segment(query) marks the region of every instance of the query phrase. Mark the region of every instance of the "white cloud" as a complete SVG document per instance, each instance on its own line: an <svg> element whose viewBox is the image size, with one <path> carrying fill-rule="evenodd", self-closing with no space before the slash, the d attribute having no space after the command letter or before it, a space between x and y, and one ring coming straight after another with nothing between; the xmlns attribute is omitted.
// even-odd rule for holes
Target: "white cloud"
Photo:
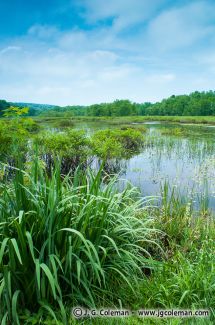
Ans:
<svg viewBox="0 0 215 325"><path fill-rule="evenodd" d="M9 46L7 47L6 47L1 50L0 49L0 54L4 54L10 52L18 51L22 49L21 48L20 46Z"/></svg>
<svg viewBox="0 0 215 325"><path fill-rule="evenodd" d="M215 72L212 67L214 60L215 46L211 40L210 57L207 58L208 47L201 46L202 42L213 39L215 12L212 5L207 1L203 2L195 1L185 6L170 8L160 13L156 10L166 1L154 1L150 2L143 0L111 0L105 3L98 0L89 0L85 2L85 16L88 22L94 23L93 28L84 31L79 28L75 28L65 31L59 30L56 26L38 25L32 26L25 36L9 42L0 51L0 98L15 101L50 103L62 105L73 104L88 104L98 102L111 101L118 98L128 98L134 101L156 101L173 94L185 93L198 89L207 89L214 88L214 77ZM113 24L106 26L97 24L100 20L113 17ZM134 26L138 26L136 32Z"/></svg>
<svg viewBox="0 0 215 325"><path fill-rule="evenodd" d="M123 29L133 25L137 23L142 23L146 20L154 15L157 10L162 7L166 0L154 0L150 2L147 0L109 0L104 3L100 0L82 0L81 2L85 9L84 14L85 18L90 22L95 22L110 18L114 19L113 20L113 26L115 31L120 31Z"/></svg>
<svg viewBox="0 0 215 325"><path fill-rule="evenodd" d="M153 44L155 48L162 52L163 51L169 51L177 49L181 49L185 47L191 47L198 43L203 39L213 37L215 30L214 21L215 23L215 5L205 2L199 2L197 1L188 5L178 8L171 9L164 12L151 21L148 27L147 40Z"/></svg>
<svg viewBox="0 0 215 325"><path fill-rule="evenodd" d="M50 38L55 38L58 33L59 33L58 29L54 26L42 25L36 24L38 25L33 25L28 31L28 35L31 36L36 37L38 39L46 39L46 40Z"/></svg>

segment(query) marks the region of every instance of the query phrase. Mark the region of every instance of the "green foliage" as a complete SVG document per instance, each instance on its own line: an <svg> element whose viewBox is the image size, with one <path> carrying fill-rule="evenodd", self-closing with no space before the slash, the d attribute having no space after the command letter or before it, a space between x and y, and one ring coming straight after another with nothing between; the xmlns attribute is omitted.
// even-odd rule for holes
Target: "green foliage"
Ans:
<svg viewBox="0 0 215 325"><path fill-rule="evenodd" d="M121 130L126 130L133 129L137 131L140 131L141 133L145 133L147 132L147 128L145 126L139 125L125 124L126 125L121 125L121 129L120 127Z"/></svg>
<svg viewBox="0 0 215 325"><path fill-rule="evenodd" d="M125 157L133 154L138 151L143 143L143 137L141 132L137 130L131 129L127 128L129 129L123 130L116 129L112 130L108 129L106 130L101 130L94 133L91 140L91 143L94 154L101 158L105 159Z"/></svg>
<svg viewBox="0 0 215 325"><path fill-rule="evenodd" d="M20 103L13 103L14 106L18 106L20 108L26 107L26 105L29 109L28 115L31 116L35 116L40 114L44 111L51 111L53 109L58 109L58 106L54 105L43 104L27 103L22 103L18 102Z"/></svg>
<svg viewBox="0 0 215 325"><path fill-rule="evenodd" d="M170 97L154 104L149 102L141 103L135 103L128 100L116 100L111 103L104 103L87 106L72 106L60 107L51 105L33 104L27 104L30 109L28 114L32 116L37 115L57 117L64 117L87 116L101 117L103 116L107 117L128 116L202 116L215 116L215 91L200 92L196 91L188 95L179 95L177 96L173 95ZM3 110L8 109L10 104L3 100L0 100L0 117L2 114ZM27 105L24 103L19 103L15 105L18 106L20 111Z"/></svg>
<svg viewBox="0 0 215 325"><path fill-rule="evenodd" d="M55 156L67 157L76 156L81 156L86 157L87 152L87 148L89 141L84 131L73 130L69 129L64 133L55 133L49 132L41 133L35 138L35 142L40 145L41 152L54 155Z"/></svg>
<svg viewBox="0 0 215 325"><path fill-rule="evenodd" d="M4 111L10 107L10 105L7 101L3 100L0 100L0 117L3 115Z"/></svg>
<svg viewBox="0 0 215 325"><path fill-rule="evenodd" d="M61 133L44 132L35 137L41 160L37 159L32 163L34 152L29 151L25 156L25 172L17 169L15 179L5 182L0 170L0 317L3 323L22 324L64 324L69 323L71 307L79 304L83 306L118 306L118 298L123 306L131 309L144 308L207 308L211 309L211 324L214 324L215 286L214 270L215 228L214 220L205 209L199 212L193 210L192 205L179 195L175 187L171 192L167 184L162 187L160 208L149 207L145 209L136 189L129 187L120 194L117 190L116 178L107 183L102 178L102 170L95 176L88 170L83 172L83 164L92 153L103 159L123 158L138 151L144 142L143 134L145 127L123 125L120 129L98 131L89 138L83 131L71 130ZM29 118L2 119L0 125L0 137L1 151L8 152L13 159L32 147L29 143L30 133L37 130L37 124ZM168 117L173 121L196 121L213 122L214 118L194 117ZM163 134L180 136L187 134L182 127L162 131ZM157 140L160 146L157 154L162 154L165 137L154 139L149 139L154 146ZM66 167L73 168L80 166L72 175L63 178L61 173L66 174ZM116 124L126 123L132 117L123 117L111 121ZM132 318L121 323L138 324L142 322ZM202 153L205 148L195 143L195 149ZM54 162L59 156L61 165L54 169ZM171 320L170 324L180 324L181 320ZM157 319L147 322L151 324L159 324ZM92 322L99 324L105 320L98 319ZM46 169L50 159L52 168ZM136 123L144 117L135 117ZM15 170L10 162L9 170ZM168 145L172 146L173 142L169 140ZM214 149L213 142L210 151ZM168 324L166 320L160 323ZM154 259L153 264L150 255Z"/></svg>
<svg viewBox="0 0 215 325"><path fill-rule="evenodd" d="M132 293L122 287L121 295L128 298L128 304L134 309L142 308L155 309L210 309L210 319L205 318L205 324L213 324L215 317L214 309L215 301L215 281L214 272L215 258L214 254L215 244L215 226L214 217L207 214L203 211L194 211L190 203L183 200L176 190L169 191L167 183L162 190L162 203L160 209L154 210L155 228L161 230L157 234L157 240L160 244L163 250L163 254L156 250L150 250L151 255L162 262L152 272L148 278L143 279L136 289L140 298L132 298ZM194 324L204 324L204 319L194 319ZM190 320L187 320L187 324L190 324Z"/></svg>
<svg viewBox="0 0 215 325"><path fill-rule="evenodd" d="M9 185L1 185L0 198L0 311L1 319L14 324L22 323L19 316L25 313L33 314L38 312L43 320L43 314L49 314L52 319L56 319L58 315L62 323L66 324L70 312L70 308L75 305L94 306L109 302L117 302L118 295L115 289L125 285L131 288L143 275L141 269L142 264L145 268L150 266L150 259L144 249L144 243L153 239L155 231L152 227L153 220L149 217L142 218L138 217L142 210L143 200L132 199L139 196L135 189L126 189L121 193L117 192L114 179L106 185L102 184L101 169L96 176L89 171L82 173L78 168L72 180L68 176L62 180L60 176L60 168L56 168L51 177L47 177L36 159L30 174L17 170L14 182ZM68 305L68 315L65 314Z"/></svg>
<svg viewBox="0 0 215 325"><path fill-rule="evenodd" d="M211 309L211 318L214 319L215 289L214 266L215 261L214 254L215 245L214 243L215 235L214 228L215 224L213 219L206 220L201 217L196 220L189 219L183 230L183 234L186 235L185 240L175 247L175 237L169 236L169 244L166 250L168 259L162 263L160 268L153 272L150 281L143 282L141 293L145 298L145 306L151 308L184 308ZM178 222L171 219L166 227L173 226L177 226ZM164 228L161 223L160 228Z"/></svg>
<svg viewBox="0 0 215 325"><path fill-rule="evenodd" d="M0 145L1 143L0 150L0 154L1 154L8 151L10 147L11 146L13 141L13 137L11 135L8 131L8 129L6 125L1 123L0 126Z"/></svg>
<svg viewBox="0 0 215 325"><path fill-rule="evenodd" d="M36 123L28 119L10 119L12 120L5 121L1 121L0 126L0 157L9 155L13 158L20 155L22 152L27 150L27 146L26 145L30 135L29 132L33 130L38 127L36 127Z"/></svg>
<svg viewBox="0 0 215 325"><path fill-rule="evenodd" d="M133 102L132 104L129 100L117 100L112 103L108 103L98 104L92 105L87 108L87 115L92 116L122 116L133 115L137 115L136 106Z"/></svg>
<svg viewBox="0 0 215 325"><path fill-rule="evenodd" d="M36 132L40 130L40 126L31 118L29 117L24 117L26 118L22 118L19 122L19 127L24 129L27 130L27 131L32 133Z"/></svg>
<svg viewBox="0 0 215 325"><path fill-rule="evenodd" d="M168 98L163 100L159 103L156 103L145 109L144 115L157 115L184 116L188 115L193 116L206 116L215 115L215 91L201 92L196 91L188 95L182 95L176 96L174 95Z"/></svg>
<svg viewBox="0 0 215 325"><path fill-rule="evenodd" d="M215 91L201 92L196 91L188 95L179 95L177 96L173 95L170 97L154 104L148 102L142 103L134 103L128 100L117 100L111 103L106 103L96 104L84 107L82 106L74 106L60 107L43 113L44 115L49 116L91 116L100 117L104 116L106 117L129 116L199 116L208 116L215 115Z"/></svg>
<svg viewBox="0 0 215 325"><path fill-rule="evenodd" d="M3 116L6 117L18 117L23 115L27 115L29 111L29 108L27 107L20 108L18 107L10 106L10 107L4 110L4 112Z"/></svg>
<svg viewBox="0 0 215 325"><path fill-rule="evenodd" d="M44 160L46 164L47 170L50 173L56 159L61 161L61 171L64 175L75 169L78 165L82 164L83 167L86 167L90 151L89 144L89 140L86 135L84 131L75 130L67 129L67 131L63 133L41 132L35 137L34 141L37 145L39 149L39 153L42 155Z"/></svg>
<svg viewBox="0 0 215 325"><path fill-rule="evenodd" d="M161 134L165 135L176 136L180 136L185 135L186 132L187 131L182 128L178 127L174 128L176 127L172 128L169 128L161 129Z"/></svg>
<svg viewBox="0 0 215 325"><path fill-rule="evenodd" d="M215 261L213 254L215 246L212 240L209 242L206 240L201 243L201 249L193 248L192 253L186 253L178 251L173 257L162 265L162 267L153 274L151 280L143 284L141 291L147 302L147 307L154 308L183 308L187 309L194 308L209 309L213 312L215 301L214 297L215 293L214 287L215 283L214 278L214 270L213 266ZM210 317L214 319L213 313Z"/></svg>
<svg viewBox="0 0 215 325"><path fill-rule="evenodd" d="M54 122L53 126L57 128L63 128L70 127L70 128L74 126L74 122L70 119L58 119L58 120Z"/></svg>
<svg viewBox="0 0 215 325"><path fill-rule="evenodd" d="M103 130L96 132L92 137L92 141L91 139L93 153L97 156L104 159L116 158L117 157L122 156L123 152L123 148L121 143L116 139L112 130Z"/></svg>

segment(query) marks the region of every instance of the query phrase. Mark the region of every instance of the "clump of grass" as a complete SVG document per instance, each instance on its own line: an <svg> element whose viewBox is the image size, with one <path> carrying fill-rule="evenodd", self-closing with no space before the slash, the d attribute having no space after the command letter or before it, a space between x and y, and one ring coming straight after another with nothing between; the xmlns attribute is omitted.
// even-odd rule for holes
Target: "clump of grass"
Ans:
<svg viewBox="0 0 215 325"><path fill-rule="evenodd" d="M126 125L122 125L120 129L123 130L127 130L132 129L142 132L140 133L145 133L147 132L147 128L144 126L140 125L136 125L126 124L128 125L124 124Z"/></svg>
<svg viewBox="0 0 215 325"><path fill-rule="evenodd" d="M182 136L186 134L186 130L182 128L178 127L173 127L175 128L167 128L161 129L161 133L162 135L177 136Z"/></svg>
<svg viewBox="0 0 215 325"><path fill-rule="evenodd" d="M137 199L138 194L134 188L126 189L120 193L116 190L114 179L106 185L102 184L101 169L96 176L89 171L84 173L77 169L73 177L61 178L59 166L53 171L51 177L47 176L36 159L29 174L17 168L15 180L11 184L1 185L0 196L0 309L1 321L16 324L21 323L20 315L38 313L42 322L44 313L48 313L53 320L59 319L63 324L67 324L71 306L77 305L88 306L97 306L117 301L118 295L116 289L124 285L132 288L143 275L142 268L150 267L150 258L144 248L144 243L153 238L154 230L151 226L152 220L148 215L144 218L139 217L142 207L142 200Z"/></svg>
<svg viewBox="0 0 215 325"><path fill-rule="evenodd" d="M215 318L214 310L215 298L215 290L214 267L215 263L214 252L215 247L214 240L214 236L209 235L209 231L206 229L208 225L214 227L214 221L210 220L205 228L203 222L199 223L194 227L196 232L204 233L204 238L196 237L198 238L187 237L187 246L185 243L173 251L174 254L165 261L160 264L160 268L153 272L149 280L142 282L141 297L144 297L144 306L151 308L162 308L166 309L173 308L196 309L210 309L211 313L210 317L214 320ZM204 230L200 229L200 225L204 227ZM139 298L140 304L142 303L141 298Z"/></svg>
<svg viewBox="0 0 215 325"><path fill-rule="evenodd" d="M214 271L215 259L214 255L215 243L215 224L214 217L209 214L205 215L205 211L196 211L192 208L192 204L181 197L175 189L169 190L168 184L165 184L162 190L162 201L161 208L157 209L155 220L155 227L161 231L157 239L165 254L160 255L155 251L150 253L156 258L161 261L160 266L151 272L150 277L146 278L142 281L141 288L139 292L139 299L130 300L130 304L138 308L156 308L169 309L173 308L190 309L210 309L210 320L213 322L215 318L214 308L215 300L215 282ZM128 291L126 296L131 297Z"/></svg>

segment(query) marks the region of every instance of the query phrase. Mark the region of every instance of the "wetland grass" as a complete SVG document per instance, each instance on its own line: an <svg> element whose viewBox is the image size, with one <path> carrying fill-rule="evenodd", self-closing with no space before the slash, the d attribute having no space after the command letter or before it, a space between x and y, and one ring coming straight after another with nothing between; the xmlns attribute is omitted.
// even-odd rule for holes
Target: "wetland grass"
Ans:
<svg viewBox="0 0 215 325"><path fill-rule="evenodd" d="M205 124L208 124L215 125L215 117L213 116L134 116L112 117L104 116L100 117L80 116L71 117L71 118L74 122L78 121L95 122L106 123L120 125L118 124L138 123L150 121L166 122L181 123ZM62 116L60 117L35 117L35 120L39 120L43 121L43 119L55 121L63 118Z"/></svg>
<svg viewBox="0 0 215 325"><path fill-rule="evenodd" d="M115 178L107 184L102 183L101 170L95 175L88 171L83 172L78 168L72 178L68 175L62 179L59 166L53 169L51 176L47 176L36 159L30 174L17 168L14 181L0 186L0 298L1 302L0 309L1 321L5 323L22 324L22 316L37 313L43 325L45 314L66 324L69 320L70 308L75 305L92 306L117 303L118 294L116 288L127 286L132 289L144 275L142 268L146 269L151 266L151 258L145 248L153 239L155 231L152 226L153 220L148 214L140 217L142 210L142 200L138 198L139 194L134 188L126 189L120 193L114 188Z"/></svg>
<svg viewBox="0 0 215 325"><path fill-rule="evenodd" d="M1 184L0 193L0 297L1 301L0 312L2 323L21 324L29 319L40 324L67 324L76 322L70 318L70 307L77 305L88 307L119 306L119 298L124 308L136 309L141 308L182 308L186 309L209 308L211 312L211 319L214 319L213 309L215 302L214 254L215 242L214 220L208 215L194 212L189 202L184 202L175 191L170 194L167 183L162 192L161 207L154 207L146 200L141 199L138 191L132 186L118 193L115 178L105 184L102 179L102 169L95 175L90 170L84 171L78 168L73 175L61 176L58 164L49 177L36 158L30 174L17 167L13 182ZM128 324L139 324L139 319L127 319ZM90 324L92 320L87 320L83 323Z"/></svg>
<svg viewBox="0 0 215 325"><path fill-rule="evenodd" d="M13 159L11 165L4 164L4 170L13 170L13 176L0 178L0 315L2 324L99 324L143 324L143 319L132 318L126 319L89 319L77 321L71 318L71 307L78 305L85 307L121 307L135 310L140 308L157 309L210 309L210 319L184 320L184 324L214 324L215 290L214 266L215 232L214 216L208 209L208 200L211 189L207 183L208 169L213 179L214 160L212 156L214 149L214 140L203 142L199 139L185 139L155 135L149 136L145 132L126 125L119 129L99 131L89 135L82 131L67 128L61 132L42 132L35 136L25 126L7 133L5 127L0 129L0 138L1 144ZM92 155L105 160L137 152L142 146L147 150L153 150L158 161L165 153L169 158L173 152L180 156L186 151L189 158L201 161L208 154L208 158L196 171L199 180L206 188L199 200L199 211L195 209L190 198L182 197L177 188L170 187L166 181L160 191L160 204L152 204L149 199L143 199L137 189L130 185L121 191L117 190L117 177L110 177L106 183L107 176L102 168L95 173L89 169L89 164L84 164ZM144 324L181 324L181 320L144 319ZM22 163L17 165L15 152L23 156ZM37 142L38 152L33 151L33 142Z"/></svg>

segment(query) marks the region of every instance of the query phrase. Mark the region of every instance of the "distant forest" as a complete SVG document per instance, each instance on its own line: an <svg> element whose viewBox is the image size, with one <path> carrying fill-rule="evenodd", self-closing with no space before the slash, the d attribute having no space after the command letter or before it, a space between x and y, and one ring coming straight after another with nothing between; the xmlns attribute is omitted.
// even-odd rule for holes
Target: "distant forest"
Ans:
<svg viewBox="0 0 215 325"><path fill-rule="evenodd" d="M188 95L179 95L177 96L173 95L170 97L154 104L149 102L142 103L135 103L128 100L116 100L111 103L104 103L87 106L68 106L64 107L49 105L20 103L15 105L22 107L27 106L30 108L29 115L33 116L37 115L48 116L88 116L151 116L155 115L160 116L204 116L215 115L215 91L201 92L196 91ZM0 100L0 115L3 115L3 110L10 106L16 104Z"/></svg>

